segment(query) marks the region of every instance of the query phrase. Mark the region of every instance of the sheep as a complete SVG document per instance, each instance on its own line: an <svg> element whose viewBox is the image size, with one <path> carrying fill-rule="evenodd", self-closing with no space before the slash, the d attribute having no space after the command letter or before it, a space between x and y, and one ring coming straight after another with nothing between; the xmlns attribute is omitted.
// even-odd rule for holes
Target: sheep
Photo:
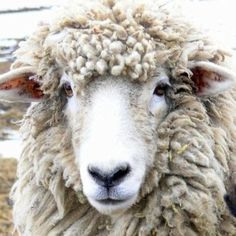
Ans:
<svg viewBox="0 0 236 236"><path fill-rule="evenodd" d="M22 43L16 53L16 59L10 71L0 76L0 96L2 100L13 102L32 102L22 122L22 153L19 161L17 174L18 178L12 190L14 223L19 235L106 235L112 236L155 235L172 236L187 235L236 235L236 221L229 211L224 200L226 194L235 183L233 167L236 163L236 152L235 141L236 135L235 116L236 104L235 87L236 75L232 66L233 58L229 52L221 48L211 39L171 11L171 4L163 4L163 1L102 0L86 1L78 1L63 9L53 21L39 25L37 32Z"/></svg>

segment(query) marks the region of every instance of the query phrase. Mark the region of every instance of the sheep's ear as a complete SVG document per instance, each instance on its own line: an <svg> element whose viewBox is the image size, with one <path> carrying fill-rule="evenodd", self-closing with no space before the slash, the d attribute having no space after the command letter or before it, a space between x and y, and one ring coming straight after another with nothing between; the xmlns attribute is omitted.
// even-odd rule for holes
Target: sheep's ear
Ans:
<svg viewBox="0 0 236 236"><path fill-rule="evenodd" d="M197 95L202 96L214 95L222 92L227 90L231 88L235 85L236 81L236 75L234 72L227 68L217 64L210 62L198 61L200 62L193 62L189 64L189 68L192 72L193 73L191 78L194 82Z"/></svg>
<svg viewBox="0 0 236 236"><path fill-rule="evenodd" d="M24 103L39 101L43 99L44 95L40 87L37 76L31 67L25 67L21 68L15 69L4 74L0 76L0 100L11 102L26 102Z"/></svg>

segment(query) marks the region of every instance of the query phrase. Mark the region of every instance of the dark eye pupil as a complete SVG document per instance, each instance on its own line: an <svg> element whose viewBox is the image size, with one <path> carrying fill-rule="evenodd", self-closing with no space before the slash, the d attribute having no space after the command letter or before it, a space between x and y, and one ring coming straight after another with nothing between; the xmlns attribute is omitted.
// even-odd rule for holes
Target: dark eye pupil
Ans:
<svg viewBox="0 0 236 236"><path fill-rule="evenodd" d="M165 84L161 84L157 85L157 86L154 91L154 95L160 96L164 96L165 95L165 91L167 87L167 85Z"/></svg>
<svg viewBox="0 0 236 236"><path fill-rule="evenodd" d="M69 97L73 96L73 91L70 84L67 82L63 85L64 89L64 90L67 96Z"/></svg>

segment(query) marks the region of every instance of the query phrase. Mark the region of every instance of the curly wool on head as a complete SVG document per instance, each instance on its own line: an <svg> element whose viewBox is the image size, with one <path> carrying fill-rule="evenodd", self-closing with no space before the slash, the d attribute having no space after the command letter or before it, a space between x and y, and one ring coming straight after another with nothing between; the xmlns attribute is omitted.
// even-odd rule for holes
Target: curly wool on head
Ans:
<svg viewBox="0 0 236 236"><path fill-rule="evenodd" d="M78 83L84 84L92 78L102 75L127 76L132 80L145 81L154 75L158 67L167 67L174 74L179 74L183 72L191 73L187 68L188 61L203 60L208 60L217 63L222 62L229 54L217 47L205 37L188 24L181 21L182 19L171 17L163 5L156 3L154 5L149 3L150 8L145 7L144 3L128 1L126 3L120 2L105 1L103 5L100 1L87 2L78 2L60 12L59 17L50 25L45 24L40 27L33 37L22 43L20 48L16 53L17 59L13 66L15 68L24 65L31 65L37 69L37 74L43 77L43 90L45 90L57 88L56 80L51 79L54 73L62 68L71 77Z"/></svg>
<svg viewBox="0 0 236 236"><path fill-rule="evenodd" d="M78 1L60 11L57 18L49 24L40 25L34 35L20 45L16 53L16 60L12 66L13 71L23 67L30 68L37 74L37 81L47 99L31 106L25 116L22 128L23 150L18 167L18 179L12 191L14 203L14 222L19 233L25 235L105 235L109 236L158 235L235 235L236 221L229 213L224 203L224 195L229 185L229 177L236 162L234 157L236 152L234 142L236 135L234 121L236 106L234 90L212 97L200 98L194 94L197 86L201 87L205 84L193 75L192 64L199 61L208 62L224 66L231 55L220 48L182 19L170 13L171 5L158 1L91 1ZM92 82L111 75L114 80L127 79L126 84L132 83L147 84L160 74L160 70L165 71L170 78L171 88L166 94L166 100L170 102L169 110L153 135L146 127L151 124L144 120L146 114L134 114L134 119L142 128L140 132L148 147L148 152L155 156L141 188L136 203L121 215L107 216L101 214L91 206L83 192L81 178L75 158L75 153L73 149L72 137L76 137L74 142L79 146L82 123L75 131L71 129L72 124L65 115L66 99L60 94L61 77L65 75L73 80L82 96L86 96L85 89ZM140 113L145 113L144 109L140 109Z"/></svg>

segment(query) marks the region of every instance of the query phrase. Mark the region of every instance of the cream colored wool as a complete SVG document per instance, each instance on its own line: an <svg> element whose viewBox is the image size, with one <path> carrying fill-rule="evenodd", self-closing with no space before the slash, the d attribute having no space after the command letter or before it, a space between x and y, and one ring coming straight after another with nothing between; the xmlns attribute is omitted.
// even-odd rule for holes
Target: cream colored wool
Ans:
<svg viewBox="0 0 236 236"><path fill-rule="evenodd" d="M188 62L202 60L222 64L229 55L223 51L181 19L170 15L167 10L168 5L162 5L157 1L142 4L138 1L96 1L81 1L60 13L58 18L50 24L40 25L36 33L20 46L16 53L17 58L12 67L33 66L40 77L43 91L49 98L45 101L32 105L25 116L22 129L24 148L18 165L18 179L12 191L14 203L14 221L18 232L22 235L84 235L122 236L145 235L172 236L187 235L236 235L236 220L228 213L223 197L227 188L231 165L236 165L235 151L236 130L234 118L236 109L235 95L227 92L211 99L200 100L194 96L191 86L191 79L186 75L191 75L191 71L187 68ZM172 101L172 111L159 126L157 145L150 147L157 157L143 184L138 201L119 218L104 216L91 207L83 195L78 170L74 162L74 156L71 141L71 132L62 111L65 101L59 96L58 87L61 75L65 71L81 88L80 92L83 93L83 86L100 75L124 76L143 83L154 76L160 66L168 69L175 91L167 95Z"/></svg>

